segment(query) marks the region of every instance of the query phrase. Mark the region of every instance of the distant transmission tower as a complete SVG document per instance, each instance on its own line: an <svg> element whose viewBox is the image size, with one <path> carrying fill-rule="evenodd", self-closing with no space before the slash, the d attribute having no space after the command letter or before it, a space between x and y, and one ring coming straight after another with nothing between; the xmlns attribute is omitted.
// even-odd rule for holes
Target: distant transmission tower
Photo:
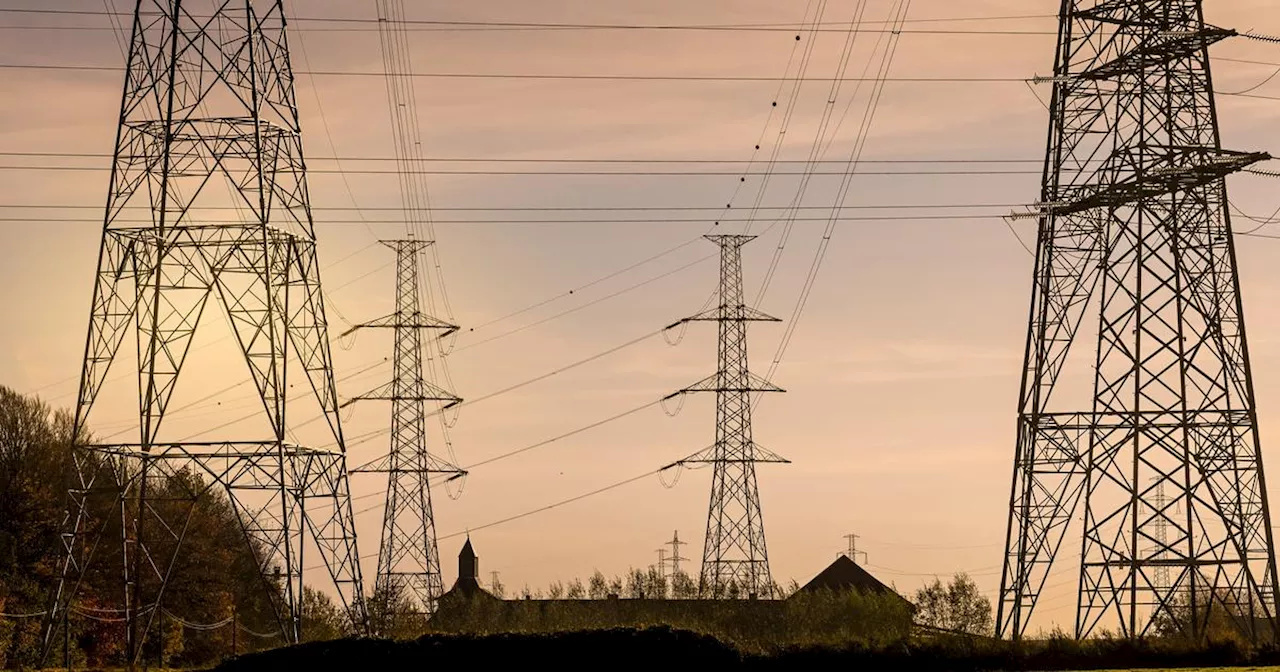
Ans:
<svg viewBox="0 0 1280 672"><path fill-rule="evenodd" d="M1207 47L1236 33L1205 25L1201 0L1064 0L1053 88L1050 138L1038 216L1040 227L997 627L1000 636L1022 637L1070 522L1084 515L1075 633L1082 638L1104 626L1136 638L1150 633L1155 612L1175 601L1187 615L1176 623L1189 635L1202 638L1212 613L1225 611L1248 634L1274 633L1277 598L1276 568L1225 177L1268 158L1268 154L1227 151L1221 145ZM1096 350L1073 357L1069 351L1087 313L1096 314ZM1093 380L1086 386L1065 373L1073 368Z"/></svg>
<svg viewBox="0 0 1280 672"><path fill-rule="evenodd" d="M787 461L755 444L752 437L750 392L784 392L748 371L746 323L753 321L780 321L744 304L741 248L754 236L714 235L705 237L721 247L719 305L699 314L670 325L668 329L692 322L717 322L719 326L718 369L715 374L694 385L668 396L664 401L689 393L715 392L717 402L715 444L675 464L713 464L714 470L699 590L702 595L716 599L732 596L735 590L743 597L751 595L771 598L773 591L755 469L756 463L783 463Z"/></svg>
<svg viewBox="0 0 1280 672"><path fill-rule="evenodd" d="M413 608L424 614L432 614L443 589L429 481L432 476L443 474L450 480L464 476L466 472L428 453L426 442L427 402L443 402L445 410L463 400L424 379L422 331L435 329L443 338L459 328L423 313L420 308L418 259L431 242L411 239L380 241L397 254L396 311L385 317L355 326L342 336L363 328L388 328L394 330L393 380L371 392L352 398L345 405L362 400L386 400L392 402L390 452L351 471L355 473L388 473L388 485L375 588L380 596L391 596L399 593L411 599Z"/></svg>
<svg viewBox="0 0 1280 672"><path fill-rule="evenodd" d="M842 554L857 563L858 556L861 555L864 563L870 562L866 552L857 550L857 540L861 536L853 533L844 536L848 545L847 549Z"/></svg>
<svg viewBox="0 0 1280 672"><path fill-rule="evenodd" d="M119 574L128 661L136 664L163 604L195 505L216 489L229 497L269 593L285 640L300 641L304 564L324 565L352 622L362 628L366 621L338 403L332 367L282 1L140 0L136 6L75 420L77 469L61 538L66 552L45 632L46 656L87 572ZM171 438L187 433L163 427L187 360L193 339L210 303L222 307L262 406L256 429L222 430L201 440ZM118 443L88 443L90 411L103 394L109 370L119 355L133 363L132 347L120 349L128 333L135 334L139 401L136 432ZM301 446L294 433L305 423L296 401L308 400L326 424L319 445ZM303 562L304 530L320 555ZM174 476L186 468L201 476L203 484Z"/></svg>
<svg viewBox="0 0 1280 672"><path fill-rule="evenodd" d="M672 576L676 575L680 573L680 562L688 560L689 558L681 557L679 547L688 543L680 541L678 535L678 531L674 531L672 540L664 545L671 546L672 550L669 559L672 569Z"/></svg>
<svg viewBox="0 0 1280 672"><path fill-rule="evenodd" d="M1152 537L1153 547L1152 558L1154 562L1154 588L1159 589L1168 589L1170 576L1168 565L1164 564L1166 557L1165 549L1168 544L1168 513L1166 509L1169 503L1164 484L1161 480L1157 485L1152 500L1152 504L1153 532Z"/></svg>

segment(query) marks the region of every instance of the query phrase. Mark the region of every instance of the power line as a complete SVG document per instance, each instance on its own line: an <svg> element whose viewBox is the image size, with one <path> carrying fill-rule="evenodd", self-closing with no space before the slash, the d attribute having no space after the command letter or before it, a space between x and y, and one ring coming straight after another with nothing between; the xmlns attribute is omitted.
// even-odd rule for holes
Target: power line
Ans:
<svg viewBox="0 0 1280 672"><path fill-rule="evenodd" d="M895 34L889 40L878 67L877 82L873 87L852 152L828 221L817 248L795 306L777 348L766 377L770 380L776 372L795 334L801 317L806 307L834 233L835 224L842 220L840 208L847 196L854 176L862 174L857 171L858 160L866 144L875 115L878 110L886 79L895 58L899 42ZM897 19L906 19L911 0L901 0L895 8L894 14Z"/></svg>
<svg viewBox="0 0 1280 672"><path fill-rule="evenodd" d="M811 176L819 173L816 162L823 158L834 142L854 102L859 99L863 87L860 81L855 88L828 139L827 130L833 117L842 88L841 82L832 82L817 131L808 155L809 162L805 169L806 175L800 182L791 203L797 205L802 203L809 187ZM790 210L786 214L782 233L755 300L756 305L760 304L771 284L797 220L798 211ZM847 35L841 58L841 66L837 76L843 77L847 70L860 31L852 31ZM889 74L883 64L876 73L875 82L866 102L869 107L877 104L884 80ZM842 173L842 185L834 206L841 203L850 178L848 174L857 169L856 162L847 162ZM854 152L860 155L866 143L869 127L865 119L853 143ZM882 34L873 46L871 56L867 61L862 71L863 79L870 72L886 36ZM890 10L896 18L905 18L905 11L899 6ZM895 46L898 39L894 34L888 43ZM859 4L859 12L865 11L866 6L865 2ZM902 23L891 23L893 28L900 30Z"/></svg>
<svg viewBox="0 0 1280 672"><path fill-rule="evenodd" d="M428 29L435 30L593 30L739 32L776 32L791 33L801 30L817 32L847 32L848 23L819 24L811 27L782 23L705 24L542 22L443 20L420 20L399 19L405 29L416 30ZM3 8L0 13L55 16L109 16L132 17L132 13L77 10ZM907 23L934 23L1029 20L1055 18L1051 15L1010 15L1006 16L992 16L948 17L913 19ZM378 23L376 19L357 17L313 17L291 17L290 24L327 23L370 26L360 30L375 30ZM976 31L905 30L899 32L933 34L969 34L1054 35L1049 31L980 30ZM861 27L872 25L888 25L890 21L870 20L855 23L864 32L876 32ZM351 31L351 28L327 29L331 32Z"/></svg>
<svg viewBox="0 0 1280 672"><path fill-rule="evenodd" d="M337 148L317 87L310 87L312 95L316 103L317 109L317 115L320 121L322 129L325 133L331 151L337 153ZM300 57L309 68L310 62L303 36L299 35L297 41ZM356 197L349 181L344 174L342 179L343 185L347 195L353 206L358 206ZM342 170L341 159L333 159L337 165L338 169ZM366 226L370 234L376 239L370 226Z"/></svg>
<svg viewBox="0 0 1280 672"><path fill-rule="evenodd" d="M448 169L426 169L411 171L368 169L309 169L307 174L368 175L400 175L406 173L428 175L514 176L625 177L650 177L654 176L685 177L722 177L727 176L747 178L764 177L765 173L745 173L737 171L640 171L636 170L626 171L579 170L571 171L470 170ZM996 175L1042 175L1042 171L980 170L914 170L910 171L857 171L858 176L919 176L942 175L948 176L965 175L987 176ZM56 172L108 172L112 169L108 166L0 165L0 170ZM846 172L830 170L805 172L772 172L773 176L844 176Z"/></svg>
<svg viewBox="0 0 1280 672"><path fill-rule="evenodd" d="M562 366L551 371L472 399L465 400L454 407L459 409L510 393L595 361L648 340L662 332L654 331L587 357ZM591 424L550 440L466 467L468 469L486 464L548 444L635 413L657 403L653 402L602 421ZM354 437L348 437L346 444L349 449L382 435L388 434L391 428L383 428ZM387 362L386 357L356 371L338 378L336 382L345 382L362 375ZM199 402L243 384L249 381L241 381L224 390L176 410L185 410L195 407ZM248 419L253 416L243 416L216 428L220 429ZM424 417L442 416L444 409L436 409ZM325 416L315 416L298 426L300 427L323 418Z"/></svg>
<svg viewBox="0 0 1280 672"><path fill-rule="evenodd" d="M751 165L760 162L756 160L701 158L591 158L575 157L565 158L543 157L522 158L516 157L424 157L414 160L419 162L440 163L536 163L641 164L703 164L726 165ZM1041 165L1044 160L1031 158L1004 158L984 159L962 158L922 158L918 159L869 159L858 162L864 164L991 164L1012 163ZM89 158L112 159L112 155L104 153L64 152L34 152L0 151L0 156L11 157L66 158ZM398 158L383 156L321 156L307 155L308 162L321 161L378 162L399 162ZM848 160L830 159L820 159L813 161L794 159L772 159L773 164L846 164ZM1101 159L1094 161L1100 163Z"/></svg>
<svg viewBox="0 0 1280 672"><path fill-rule="evenodd" d="M445 535L439 537L439 539L448 539L462 536L468 533L501 525L541 513L616 489L658 474L659 470L653 470L612 484L595 490L572 497L519 514L511 516L478 526L471 526L466 530Z"/></svg>
<svg viewBox="0 0 1280 672"><path fill-rule="evenodd" d="M437 224L463 225L468 224L530 225L535 224L560 225L571 224L707 224L710 218L657 218L552 220L542 219L435 220ZM805 222L865 222L970 220L981 221L999 218L1006 215L993 213L980 215L925 215L821 217L797 217L792 221ZM101 223L100 219L85 218L27 217L0 217L0 223ZM367 223L380 224L402 224L405 220L315 220L316 225L350 225ZM751 220L737 218L719 220L720 224L742 223ZM141 219L131 220L115 219L114 223L133 223L142 224L150 221Z"/></svg>
<svg viewBox="0 0 1280 672"><path fill-rule="evenodd" d="M565 310L542 319L510 330L483 340L470 343L457 350L461 351L497 340L515 334L580 311L648 285L676 274L712 259L715 255L708 255L700 258L686 264L647 279L581 305Z"/></svg>
<svg viewBox="0 0 1280 672"><path fill-rule="evenodd" d="M550 207L539 206L521 207L478 207L433 207L433 211L474 212L697 212L723 212L724 207L696 206L576 206ZM1005 208L1032 207L1025 203L912 204L906 203L891 204L874 204L842 205L840 209L853 210L936 209ZM10 204L0 203L0 209L65 210L103 210L102 206L85 205L31 204ZM312 210L340 212L360 211L373 212L383 211L398 212L404 209L399 207L362 207L319 207ZM831 211L833 206L761 206L759 210ZM229 206L192 208L189 212L232 211L237 209ZM137 210L145 211L149 209L142 206L122 206L120 211Z"/></svg>
<svg viewBox="0 0 1280 672"><path fill-rule="evenodd" d="M534 450L588 431L630 416L658 405L661 401L655 400L582 427L525 447L514 450L468 465L464 469L469 470Z"/></svg>
<svg viewBox="0 0 1280 672"><path fill-rule="evenodd" d="M613 26L589 24L556 26L539 24L506 27L490 24L489 27L441 26L429 28L412 28L407 32L444 31L477 32L488 30L637 30L698 31L733 32L794 32L794 29L781 28L771 29L758 29L729 27L719 28L711 26L665 26L617 25ZM947 29L916 29L899 31L899 34L914 35L979 36L1050 36L1056 34L1050 31L1022 30L969 30ZM0 30L27 30L38 31L45 30L90 31L109 30L109 27L91 26L26 26L0 26ZM306 33L344 33L365 32L372 29L332 28L313 28L300 31ZM890 29L864 29L860 32L890 34ZM844 32L836 29L822 28L817 33Z"/></svg>
<svg viewBox="0 0 1280 672"><path fill-rule="evenodd" d="M521 513L477 526L470 526L462 531L440 536L439 540L449 539L463 536L475 531L495 527L551 510L619 488L658 474L660 470L653 470L591 491L546 505ZM359 511L357 515L380 508L375 506ZM362 555L361 559L375 558L377 553ZM316 567L308 567L307 570L324 568L320 565Z"/></svg>
<svg viewBox="0 0 1280 672"><path fill-rule="evenodd" d="M455 72L413 72L400 76L411 78L553 80L644 81L704 82L778 82L785 78L764 76L607 74L557 73L477 73ZM1026 77L904 77L884 80L899 83L1021 83L1026 82ZM0 69L70 71L124 73L126 69L116 66L2 63ZM293 74L317 77L386 77L385 73L370 71L299 70ZM853 82L870 80L858 78L805 77L796 81L826 83L837 81Z"/></svg>

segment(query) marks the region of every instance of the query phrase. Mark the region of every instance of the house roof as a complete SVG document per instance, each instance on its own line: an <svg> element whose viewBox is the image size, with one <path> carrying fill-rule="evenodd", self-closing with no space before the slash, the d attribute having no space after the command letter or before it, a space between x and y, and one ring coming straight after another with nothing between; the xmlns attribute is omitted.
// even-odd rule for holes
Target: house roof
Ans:
<svg viewBox="0 0 1280 672"><path fill-rule="evenodd" d="M889 593L897 595L893 590L882 583L847 556L842 554L834 562L801 588L799 592L811 592L819 590L833 590L842 591L855 589L865 592L881 594Z"/></svg>

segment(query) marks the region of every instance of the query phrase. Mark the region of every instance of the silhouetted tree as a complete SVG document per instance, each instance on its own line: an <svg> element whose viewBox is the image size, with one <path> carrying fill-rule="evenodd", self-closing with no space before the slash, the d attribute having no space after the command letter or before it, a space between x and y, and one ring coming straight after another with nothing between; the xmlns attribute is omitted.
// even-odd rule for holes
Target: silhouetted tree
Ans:
<svg viewBox="0 0 1280 672"><path fill-rule="evenodd" d="M992 608L989 599L982 594L972 579L966 573L957 573L946 587L936 578L933 583L918 590L915 597L917 622L926 626L975 635L989 635L992 631Z"/></svg>
<svg viewBox="0 0 1280 672"><path fill-rule="evenodd" d="M391 639L409 639L419 637L426 629L426 616L416 604L402 584L391 584L377 587L367 601L370 630L374 635Z"/></svg>
<svg viewBox="0 0 1280 672"><path fill-rule="evenodd" d="M607 597L609 590L605 576L597 569L590 578L587 591L589 599L604 599Z"/></svg>
<svg viewBox="0 0 1280 672"><path fill-rule="evenodd" d="M684 572L680 571L673 574L671 578L671 596L675 599L693 599L698 597L698 588L697 581Z"/></svg>
<svg viewBox="0 0 1280 672"><path fill-rule="evenodd" d="M0 593L8 613L35 613L47 608L46 602L59 573L57 562L61 552L58 535L66 500L66 478L71 466L72 418L64 411L55 412L42 402L24 397L5 387L0 387ZM26 619L9 623L0 633L8 636L0 645L9 664L30 666L38 662L40 619ZM84 593L90 596L94 587L86 585Z"/></svg>
<svg viewBox="0 0 1280 672"><path fill-rule="evenodd" d="M628 571L626 578L626 596L633 599L641 598L645 596L646 579L645 571L633 568Z"/></svg>
<svg viewBox="0 0 1280 672"><path fill-rule="evenodd" d="M343 637L347 626L346 620L335 602L327 595L310 587L304 587L301 602L301 614L302 640L307 641L329 641Z"/></svg>
<svg viewBox="0 0 1280 672"><path fill-rule="evenodd" d="M1266 610L1245 592L1227 588L1211 590L1207 587L1198 587L1193 602L1191 591L1186 589L1177 592L1168 605L1158 610L1152 617L1151 630L1158 637L1192 643L1211 641L1219 642L1232 640L1242 643L1249 643L1255 639L1255 634L1269 635L1270 626L1265 620Z"/></svg>
<svg viewBox="0 0 1280 672"><path fill-rule="evenodd" d="M667 596L668 585L667 580L661 569L652 565L644 575L644 597L651 599L665 599Z"/></svg>

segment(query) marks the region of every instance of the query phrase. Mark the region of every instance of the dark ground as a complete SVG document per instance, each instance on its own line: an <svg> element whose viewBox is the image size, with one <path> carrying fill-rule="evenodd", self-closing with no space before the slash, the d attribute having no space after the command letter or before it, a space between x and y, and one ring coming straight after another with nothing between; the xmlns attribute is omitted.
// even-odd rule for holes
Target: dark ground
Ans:
<svg viewBox="0 0 1280 672"><path fill-rule="evenodd" d="M553 635L427 636L415 641L397 642L367 638L312 643L242 656L219 665L215 672L276 672L281 670L382 672L386 670L445 669L496 669L513 666L561 669L627 669L676 667L680 669L811 670L841 669L946 672L968 672L1006 670L1087 670L1194 667L1276 664L1280 659L1274 650L1249 652L1229 644L1184 649L1139 642L1115 641L1083 645L1072 642L1042 643L1023 648L1000 642L958 639L907 644L880 651L815 649L781 651L769 657L746 656L711 637L661 627L643 630L623 629Z"/></svg>

